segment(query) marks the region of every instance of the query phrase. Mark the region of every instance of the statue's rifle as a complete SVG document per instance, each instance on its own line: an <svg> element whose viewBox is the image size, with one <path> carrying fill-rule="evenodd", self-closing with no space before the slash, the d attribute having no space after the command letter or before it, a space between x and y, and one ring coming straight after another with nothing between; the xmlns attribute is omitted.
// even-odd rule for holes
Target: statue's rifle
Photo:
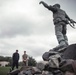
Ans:
<svg viewBox="0 0 76 75"><path fill-rule="evenodd" d="M73 19L72 22L69 23L68 21L68 23L71 27L75 29L75 23L76 23Z"/></svg>

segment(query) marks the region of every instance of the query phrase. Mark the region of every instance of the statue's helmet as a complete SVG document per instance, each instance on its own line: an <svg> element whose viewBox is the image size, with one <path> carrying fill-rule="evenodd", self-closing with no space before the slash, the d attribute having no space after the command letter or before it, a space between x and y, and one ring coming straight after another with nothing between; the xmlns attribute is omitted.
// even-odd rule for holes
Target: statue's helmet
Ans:
<svg viewBox="0 0 76 75"><path fill-rule="evenodd" d="M53 7L57 7L60 8L60 4L54 4Z"/></svg>

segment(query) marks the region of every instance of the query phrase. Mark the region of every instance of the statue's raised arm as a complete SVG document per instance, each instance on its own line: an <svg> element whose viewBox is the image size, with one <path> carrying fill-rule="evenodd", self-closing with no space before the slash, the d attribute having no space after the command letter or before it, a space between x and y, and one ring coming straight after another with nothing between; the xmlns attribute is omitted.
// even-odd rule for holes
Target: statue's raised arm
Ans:
<svg viewBox="0 0 76 75"><path fill-rule="evenodd" d="M57 10L56 8L51 5L49 5L43 1L40 1L39 4L43 4L44 7L52 11L53 12Z"/></svg>

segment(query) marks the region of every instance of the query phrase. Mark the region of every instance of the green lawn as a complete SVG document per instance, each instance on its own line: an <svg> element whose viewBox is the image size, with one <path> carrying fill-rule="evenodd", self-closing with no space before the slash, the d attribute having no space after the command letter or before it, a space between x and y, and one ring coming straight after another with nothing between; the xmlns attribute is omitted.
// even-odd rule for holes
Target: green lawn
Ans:
<svg viewBox="0 0 76 75"><path fill-rule="evenodd" d="M9 73L10 68L11 67L0 67L0 75L7 75L8 71Z"/></svg>
<svg viewBox="0 0 76 75"><path fill-rule="evenodd" d="M10 71L11 67L0 67L0 75L8 75L6 74ZM19 65L19 70L21 68ZM15 68L14 67L14 69L15 69Z"/></svg>

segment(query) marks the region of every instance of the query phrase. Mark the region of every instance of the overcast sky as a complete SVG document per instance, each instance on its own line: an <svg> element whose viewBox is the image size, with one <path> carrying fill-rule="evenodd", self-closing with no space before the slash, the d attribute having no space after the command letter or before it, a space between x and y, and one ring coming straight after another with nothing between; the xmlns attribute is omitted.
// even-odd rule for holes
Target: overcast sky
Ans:
<svg viewBox="0 0 76 75"><path fill-rule="evenodd" d="M24 50L26 50L28 55L33 57L34 58L38 61L42 60L42 54L52 48L58 45L57 40L55 34L52 15L52 12L47 9L42 6L44 5L39 5L39 2L42 0L0 0L0 56L12 56L12 55L15 51L17 48L19 51L20 57L20 61ZM76 0L44 0L48 5L52 5L56 3L59 3L60 4L62 9L66 11L66 12L69 16L71 18L75 20L76 22ZM71 44L76 43L76 29L71 28L68 24L67 33L67 35L69 40L69 44Z"/></svg>

